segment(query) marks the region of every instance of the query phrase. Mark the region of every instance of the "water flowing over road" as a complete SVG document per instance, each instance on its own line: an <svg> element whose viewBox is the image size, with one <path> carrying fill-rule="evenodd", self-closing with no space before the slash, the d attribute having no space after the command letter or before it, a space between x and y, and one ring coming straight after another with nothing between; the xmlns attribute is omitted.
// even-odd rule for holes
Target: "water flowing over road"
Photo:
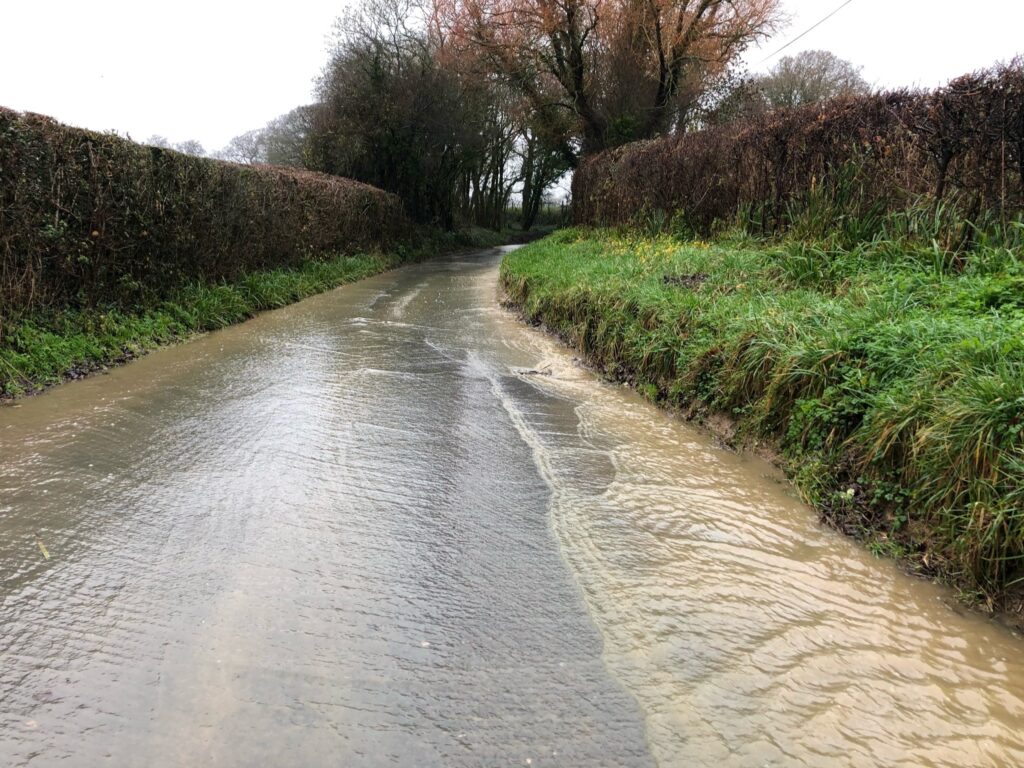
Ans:
<svg viewBox="0 0 1024 768"><path fill-rule="evenodd" d="M707 436L582 369L552 340L518 323L497 305L497 250L399 269L149 356L125 367L0 410L0 765L303 766L968 766L1024 764L1024 665L1020 641L977 616L959 614L944 591L908 577L823 527L767 463L719 448Z"/></svg>

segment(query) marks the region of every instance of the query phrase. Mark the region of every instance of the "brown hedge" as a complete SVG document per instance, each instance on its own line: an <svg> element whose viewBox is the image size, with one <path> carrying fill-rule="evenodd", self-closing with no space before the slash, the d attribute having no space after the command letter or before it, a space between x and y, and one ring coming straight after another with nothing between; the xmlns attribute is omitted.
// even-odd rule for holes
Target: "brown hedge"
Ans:
<svg viewBox="0 0 1024 768"><path fill-rule="evenodd" d="M716 221L730 221L745 208L766 231L784 227L793 202L805 201L813 188L835 182L843 169L855 169L853 194L845 201L852 207L896 210L917 199L953 200L971 220L986 214L1007 215L1024 211L1024 62L1020 60L962 77L935 91L896 91L771 112L744 122L628 145L596 155L580 165L573 178L573 215L577 224L625 224L651 212L682 213L692 226L706 230Z"/></svg>
<svg viewBox="0 0 1024 768"><path fill-rule="evenodd" d="M47 308L140 304L190 281L231 279L244 272L296 265L308 258L391 246L408 234L408 224L399 199L371 186L336 177L265 166L251 167L194 157L60 124L50 118L0 108L0 322L19 313Z"/></svg>

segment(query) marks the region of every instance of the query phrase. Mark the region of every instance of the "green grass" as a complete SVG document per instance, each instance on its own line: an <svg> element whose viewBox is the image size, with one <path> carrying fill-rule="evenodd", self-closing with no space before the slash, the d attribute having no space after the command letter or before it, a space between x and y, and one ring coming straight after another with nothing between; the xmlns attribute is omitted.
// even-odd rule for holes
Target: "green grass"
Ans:
<svg viewBox="0 0 1024 768"><path fill-rule="evenodd" d="M898 555L966 590L998 601L1024 577L1024 264L1019 247L983 242L964 258L949 258L940 247L880 238L846 248L791 240L777 245L736 237L708 243L662 236L580 229L563 231L506 256L500 275L507 294L532 322L542 322L588 356L608 376L632 382L651 399L698 414L721 411L735 418L742 438L768 440L779 447L800 490L838 528L870 540L874 550Z"/></svg>
<svg viewBox="0 0 1024 768"><path fill-rule="evenodd" d="M167 299L142 308L111 307L83 310L67 308L43 315L0 320L0 401L31 393L61 381L124 362L158 346L243 321L262 311L281 307L307 297L434 254L463 249L495 247L524 236L522 232L510 230L499 232L471 227L457 232L420 231L404 246L389 254L370 253L312 259L298 268L253 273L231 283L214 284L200 283L185 286Z"/></svg>
<svg viewBox="0 0 1024 768"><path fill-rule="evenodd" d="M107 366L123 362L157 346L179 340L195 333L217 329L242 321L261 311L281 307L325 290L369 276L399 265L407 256L400 254L360 254L307 262L299 269L285 269L249 274L233 284L195 284L184 287L167 300L148 310L135 312L114 308L87 310L66 310L49 315L22 319L7 324L0 348L0 397L13 397Z"/></svg>

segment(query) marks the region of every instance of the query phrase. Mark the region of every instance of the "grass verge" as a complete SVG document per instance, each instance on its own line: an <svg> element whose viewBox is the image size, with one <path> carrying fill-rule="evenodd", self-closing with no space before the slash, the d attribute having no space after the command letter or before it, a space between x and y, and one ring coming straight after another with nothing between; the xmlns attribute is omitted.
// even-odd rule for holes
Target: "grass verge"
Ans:
<svg viewBox="0 0 1024 768"><path fill-rule="evenodd" d="M875 552L898 557L915 570L955 585L974 603L1018 613L1024 566L1024 268L1018 249L992 246L975 249L967 262L940 259L933 248L874 241L849 250L822 248L795 241L773 245L736 238L709 243L601 230L564 230L505 257L500 276L509 300L532 322L546 324L612 379L629 381L654 402L683 409L691 418L726 413L737 427L737 442L763 440L776 447L797 487L833 526L865 540Z"/></svg>
<svg viewBox="0 0 1024 768"><path fill-rule="evenodd" d="M165 300L155 301L151 307L132 309L113 307L93 309L69 309L10 320L4 325L0 345L0 401L33 393L64 380L80 378L92 372L129 361L151 349L186 338L192 334L218 329L247 319L262 311L281 307L310 296L442 252L464 248L487 248L507 242L506 234L474 229L466 232L422 235L413 246L390 253L367 253L310 260L298 268L251 273L232 283L197 283L181 288Z"/></svg>
<svg viewBox="0 0 1024 768"><path fill-rule="evenodd" d="M78 378L109 366L123 363L153 348L182 339L194 333L218 329L246 319L263 310L281 307L322 291L375 274L398 265L402 260L398 255L362 254L308 262L299 268L253 273L232 284L194 284L185 287L151 309L135 312L114 308L99 310L66 310L48 315L25 318L7 326L0 349L0 399L32 393L62 380Z"/></svg>

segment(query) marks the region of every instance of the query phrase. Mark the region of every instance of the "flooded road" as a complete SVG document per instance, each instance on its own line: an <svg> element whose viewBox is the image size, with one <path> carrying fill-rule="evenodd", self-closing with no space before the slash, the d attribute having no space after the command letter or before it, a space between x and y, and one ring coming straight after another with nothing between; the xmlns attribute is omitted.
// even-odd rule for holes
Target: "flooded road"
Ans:
<svg viewBox="0 0 1024 768"><path fill-rule="evenodd" d="M1024 645L998 627L950 609L946 592L904 576L819 524L766 463L717 448L709 438L583 370L556 343L516 322L496 306L497 251L417 265L357 283L0 410L0 765L705 766L996 766L1024 764Z"/></svg>

